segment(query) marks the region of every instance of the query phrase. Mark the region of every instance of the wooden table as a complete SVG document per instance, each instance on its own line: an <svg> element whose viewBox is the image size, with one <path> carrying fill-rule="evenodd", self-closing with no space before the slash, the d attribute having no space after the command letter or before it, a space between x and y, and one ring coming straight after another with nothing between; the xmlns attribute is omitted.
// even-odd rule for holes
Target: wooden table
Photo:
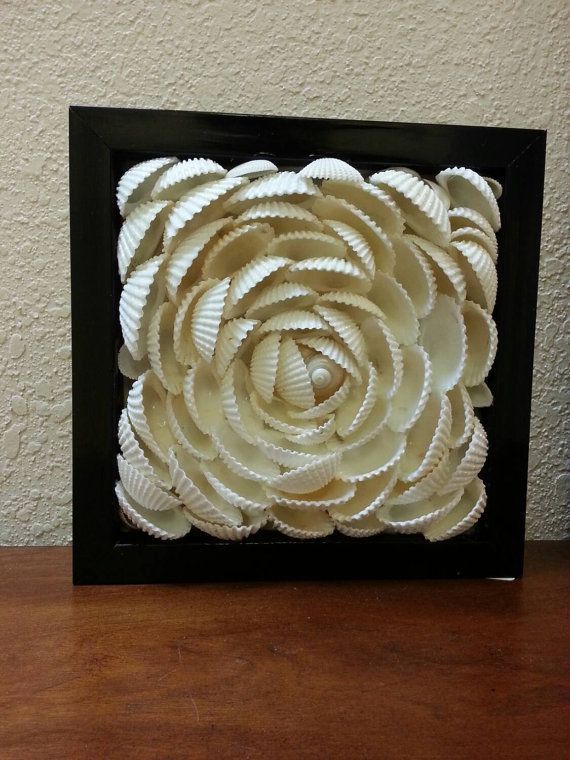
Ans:
<svg viewBox="0 0 570 760"><path fill-rule="evenodd" d="M0 756L1 760L145 758L307 758L357 760L364 758L532 758L552 760L570 757L568 598L570 543L528 544L525 580L517 582L464 580L452 581L241 584L181 586L71 587L70 549L0 549Z"/></svg>

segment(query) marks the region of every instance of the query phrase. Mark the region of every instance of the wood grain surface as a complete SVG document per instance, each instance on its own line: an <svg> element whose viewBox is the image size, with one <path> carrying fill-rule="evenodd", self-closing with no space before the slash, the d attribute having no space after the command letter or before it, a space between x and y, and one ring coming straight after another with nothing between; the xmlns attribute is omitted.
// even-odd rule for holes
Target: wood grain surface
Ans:
<svg viewBox="0 0 570 760"><path fill-rule="evenodd" d="M567 758L569 750L569 652L568 619L570 543L527 544L526 578L516 582L468 580L455 581L235 584L174 586L71 587L71 556L69 548L0 549L0 758L4 760L36 758L88 759L253 758L452 758Z"/></svg>

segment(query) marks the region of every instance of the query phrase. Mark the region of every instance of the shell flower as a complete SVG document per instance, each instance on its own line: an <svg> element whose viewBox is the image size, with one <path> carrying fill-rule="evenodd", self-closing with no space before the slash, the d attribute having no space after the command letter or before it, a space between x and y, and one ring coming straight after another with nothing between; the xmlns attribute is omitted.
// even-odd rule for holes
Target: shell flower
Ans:
<svg viewBox="0 0 570 760"><path fill-rule="evenodd" d="M452 167L426 178L402 166L368 176L338 157L320 157L294 173L264 160L247 161L229 171L205 156L185 160L153 159L130 169L119 182L116 199L124 219L118 242L118 267L123 283L119 313L124 343L117 363L126 380L125 404L118 425L118 508L125 525L162 539L178 539L192 529L221 540L245 540L259 530L273 530L297 539L318 539L337 531L355 540L384 532L422 533L428 541L445 540L471 528L486 508L485 486L480 476L487 454L487 437L476 409L492 404L492 393L486 383L499 343L492 310L496 299L500 187L468 168Z"/></svg>

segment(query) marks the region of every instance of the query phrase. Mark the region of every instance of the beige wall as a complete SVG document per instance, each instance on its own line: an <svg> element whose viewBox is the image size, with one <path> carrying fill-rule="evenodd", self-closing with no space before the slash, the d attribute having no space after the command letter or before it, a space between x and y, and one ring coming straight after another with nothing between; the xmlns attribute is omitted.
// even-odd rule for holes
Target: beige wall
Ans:
<svg viewBox="0 0 570 760"><path fill-rule="evenodd" d="M439 0L412 2L360 0L226 0L222 2L137 0L105 2L1 0L0 91L2 168L0 185L2 216L0 300L0 543L62 543L70 540L71 479L70 366L67 155L67 107L70 103L191 109L546 128L549 132L532 429L528 527L531 537L562 537L565 528L569 475L564 475L563 397L566 300L568 278L568 142L565 134L563 77L569 66L564 43L570 32L566 0Z"/></svg>

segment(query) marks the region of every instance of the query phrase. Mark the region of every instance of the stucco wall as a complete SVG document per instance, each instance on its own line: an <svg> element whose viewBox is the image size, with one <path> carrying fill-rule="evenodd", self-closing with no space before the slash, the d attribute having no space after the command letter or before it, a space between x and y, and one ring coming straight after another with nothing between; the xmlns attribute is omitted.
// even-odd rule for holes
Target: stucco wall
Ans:
<svg viewBox="0 0 570 760"><path fill-rule="evenodd" d="M252 0L194 1L122 0L116 2L1 0L2 43L0 50L2 132L0 328L0 544L55 544L70 541L71 479L71 419L67 154L67 108L69 103L194 109L549 128L532 431L528 526L530 537L563 537L567 518L569 473L564 474L564 424L565 344L569 341L566 290L568 283L568 150L564 106L565 39L570 32L568 5L564 0L520 1L437 0L372 2L368 0Z"/></svg>

